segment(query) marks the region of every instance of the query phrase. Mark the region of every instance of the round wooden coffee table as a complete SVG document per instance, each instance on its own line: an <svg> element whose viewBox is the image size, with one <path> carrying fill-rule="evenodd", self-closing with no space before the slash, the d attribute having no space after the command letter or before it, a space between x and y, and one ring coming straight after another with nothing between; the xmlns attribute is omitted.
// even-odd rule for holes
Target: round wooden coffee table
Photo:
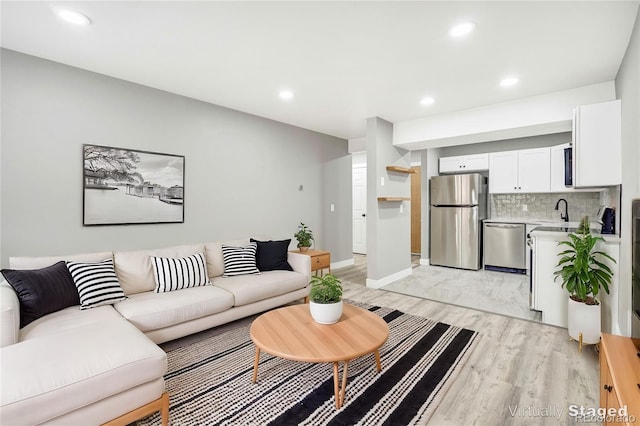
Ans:
<svg viewBox="0 0 640 426"><path fill-rule="evenodd" d="M251 325L250 336L256 347L253 376L253 384L257 381L258 366L261 351L282 358L295 361L318 363L333 363L334 389L336 407L340 408L344 401L349 361L367 354L374 353L377 371L381 370L379 349L387 340L389 333L388 325L381 317L367 310L345 303L340 321L331 325L318 324L311 317L308 304L290 306L270 311L259 316ZM339 365L343 361L342 383L340 388Z"/></svg>

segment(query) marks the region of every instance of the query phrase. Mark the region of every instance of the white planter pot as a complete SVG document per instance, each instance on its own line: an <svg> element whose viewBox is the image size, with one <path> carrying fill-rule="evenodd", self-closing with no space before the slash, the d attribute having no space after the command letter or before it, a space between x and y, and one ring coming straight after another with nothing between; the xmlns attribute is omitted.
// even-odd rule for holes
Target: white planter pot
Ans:
<svg viewBox="0 0 640 426"><path fill-rule="evenodd" d="M568 302L568 331L570 336L574 339L579 340L580 333L582 333L582 342L588 344L594 344L600 342L601 322L601 304L595 305L589 305L569 299Z"/></svg>
<svg viewBox="0 0 640 426"><path fill-rule="evenodd" d="M323 304L317 303L310 301L309 303L311 315L316 322L322 324L333 324L338 322L342 315L343 309L343 303L344 302L340 301L336 303L327 304Z"/></svg>

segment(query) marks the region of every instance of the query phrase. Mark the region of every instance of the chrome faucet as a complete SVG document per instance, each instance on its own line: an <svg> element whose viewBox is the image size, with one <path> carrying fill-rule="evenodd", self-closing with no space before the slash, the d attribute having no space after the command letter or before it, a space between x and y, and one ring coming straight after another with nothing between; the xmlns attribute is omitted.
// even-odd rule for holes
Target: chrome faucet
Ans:
<svg viewBox="0 0 640 426"><path fill-rule="evenodd" d="M567 199L562 198L557 201L554 210L558 211L559 209L560 202L563 201L564 203L564 215L561 211L560 215L560 218L565 222L569 222L568 208L568 204L566 200Z"/></svg>

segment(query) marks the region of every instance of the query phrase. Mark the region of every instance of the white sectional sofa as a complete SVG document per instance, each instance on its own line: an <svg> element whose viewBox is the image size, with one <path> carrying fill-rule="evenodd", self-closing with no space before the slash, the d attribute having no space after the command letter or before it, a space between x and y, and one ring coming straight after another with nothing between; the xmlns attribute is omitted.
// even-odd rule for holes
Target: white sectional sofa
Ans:
<svg viewBox="0 0 640 426"><path fill-rule="evenodd" d="M71 306L43 316L20 328L20 302L14 289L5 281L0 284L0 370L1 378L0 401L0 425L62 424L67 425L97 425L116 419L132 420L121 416L147 404L156 411L164 392L164 376L167 368L166 353L155 344L168 341L276 307L309 296L310 257L295 253L285 253L292 270L271 270L255 274L226 277L221 242L212 242L157 250L91 253L70 256L10 258L10 270L32 270L50 266L60 261L97 262L112 258L119 283L128 299L115 303L82 310L79 306ZM212 284L161 293L157 293L151 257L183 258L197 253L205 253L207 273ZM249 244L249 239L225 243L234 246Z"/></svg>

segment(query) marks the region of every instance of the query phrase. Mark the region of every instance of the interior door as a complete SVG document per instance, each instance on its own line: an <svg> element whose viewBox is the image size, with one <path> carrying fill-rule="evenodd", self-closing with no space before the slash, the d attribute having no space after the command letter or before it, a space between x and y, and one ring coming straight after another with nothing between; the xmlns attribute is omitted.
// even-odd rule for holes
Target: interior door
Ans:
<svg viewBox="0 0 640 426"><path fill-rule="evenodd" d="M421 167L412 167L415 171L415 173L411 174L411 254L421 254Z"/></svg>
<svg viewBox="0 0 640 426"><path fill-rule="evenodd" d="M353 183L352 198L353 220L353 253L366 254L366 216L367 194L366 180L367 178L367 170L366 166L353 166Z"/></svg>

